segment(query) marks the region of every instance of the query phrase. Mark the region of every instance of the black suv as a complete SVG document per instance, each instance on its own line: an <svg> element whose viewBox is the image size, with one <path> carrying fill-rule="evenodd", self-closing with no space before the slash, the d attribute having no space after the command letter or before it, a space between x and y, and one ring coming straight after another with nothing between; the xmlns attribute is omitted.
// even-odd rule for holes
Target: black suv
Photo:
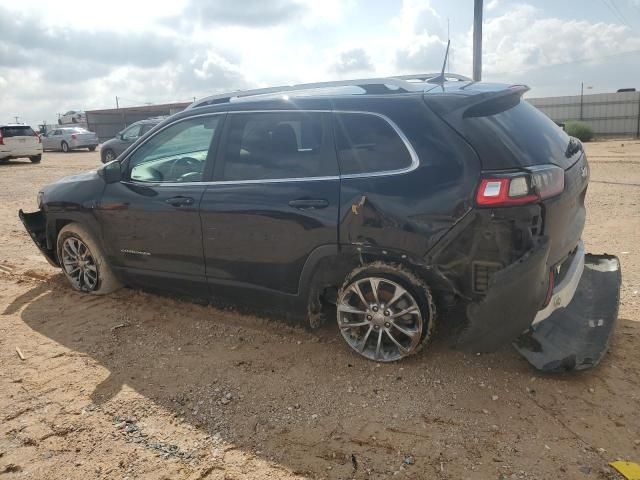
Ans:
<svg viewBox="0 0 640 480"><path fill-rule="evenodd" d="M95 171L70 177L44 187L39 196L40 212L19 214L31 236L52 264L60 266L74 289L103 295L126 285L277 311L304 318L314 328L333 310L341 333L350 347L370 360L391 361L413 354L431 339L436 325L455 319L460 325L455 344L476 351L490 351L512 342L537 367L552 371L594 366L604 353L617 313L620 274L616 257L585 255L582 240L589 169L581 144L521 98L526 86L479 83L460 77L413 76L311 84L233 93L206 98L162 122L114 161Z"/></svg>

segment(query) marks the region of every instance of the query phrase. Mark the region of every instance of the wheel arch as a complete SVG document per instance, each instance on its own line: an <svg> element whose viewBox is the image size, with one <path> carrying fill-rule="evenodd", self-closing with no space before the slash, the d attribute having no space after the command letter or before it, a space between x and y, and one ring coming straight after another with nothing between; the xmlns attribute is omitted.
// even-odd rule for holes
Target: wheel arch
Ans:
<svg viewBox="0 0 640 480"><path fill-rule="evenodd" d="M438 311L443 311L445 306L453 302L451 298L455 293L449 281L435 268L427 263L422 259L401 251L380 248L375 246L353 245L326 245L318 248L312 252L304 266L299 285L299 297L303 308L307 310L309 323L312 328L320 326L323 321L321 317L322 301L334 302L335 298L328 297L327 292L334 289L335 296L349 274L358 267L379 262L391 266L398 265L424 281L429 287Z"/></svg>

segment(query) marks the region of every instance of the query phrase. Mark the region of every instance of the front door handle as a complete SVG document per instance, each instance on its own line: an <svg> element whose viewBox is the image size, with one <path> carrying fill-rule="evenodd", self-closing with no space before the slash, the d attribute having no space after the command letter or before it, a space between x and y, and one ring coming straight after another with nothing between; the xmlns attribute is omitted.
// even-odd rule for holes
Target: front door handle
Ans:
<svg viewBox="0 0 640 480"><path fill-rule="evenodd" d="M289 206L299 209L304 210L320 209L325 208L329 206L328 200L324 199L296 199L298 200L293 200L289 202Z"/></svg>
<svg viewBox="0 0 640 480"><path fill-rule="evenodd" d="M177 197L172 197L167 199L166 202L167 203L175 207L188 206L193 205L195 200L191 197L179 196L175 196Z"/></svg>

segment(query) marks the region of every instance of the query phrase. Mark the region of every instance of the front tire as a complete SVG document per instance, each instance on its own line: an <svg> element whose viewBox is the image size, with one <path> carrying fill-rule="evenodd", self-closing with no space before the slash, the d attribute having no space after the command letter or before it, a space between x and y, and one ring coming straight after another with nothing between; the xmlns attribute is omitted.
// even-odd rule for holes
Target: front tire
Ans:
<svg viewBox="0 0 640 480"><path fill-rule="evenodd" d="M114 151L111 149L106 149L102 151L102 162L104 163L108 163L116 159L116 155Z"/></svg>
<svg viewBox="0 0 640 480"><path fill-rule="evenodd" d="M72 222L61 229L57 241L57 253L59 262L63 272L74 290L99 295L111 294L122 286L113 273L97 243L85 228L78 224Z"/></svg>
<svg viewBox="0 0 640 480"><path fill-rule="evenodd" d="M337 307L337 316L338 326L343 337L349 346L361 355L368 359L381 362L392 362L417 353L431 339L435 323L435 307L430 290L424 281L401 265L376 262L354 269L347 278L338 294Z"/></svg>
<svg viewBox="0 0 640 480"><path fill-rule="evenodd" d="M61 143L61 147L62 151L66 153L69 152L69 146L67 142L66 141L62 141Z"/></svg>
<svg viewBox="0 0 640 480"><path fill-rule="evenodd" d="M30 161L33 163L40 163L42 158L42 155L38 155L30 157Z"/></svg>

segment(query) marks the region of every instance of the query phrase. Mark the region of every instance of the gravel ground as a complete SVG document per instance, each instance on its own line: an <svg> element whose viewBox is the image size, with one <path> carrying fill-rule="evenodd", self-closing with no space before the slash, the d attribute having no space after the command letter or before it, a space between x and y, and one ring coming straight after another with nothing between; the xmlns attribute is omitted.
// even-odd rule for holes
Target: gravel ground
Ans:
<svg viewBox="0 0 640 480"><path fill-rule="evenodd" d="M275 321L192 304L125 289L107 297L85 296L70 290L59 272L46 264L15 215L19 208L34 209L36 194L41 184L99 165L99 152L46 153L40 166L17 161L1 166L0 227L3 248L0 254L0 472L1 478L64 479L266 479L327 478L544 479L618 478L607 465L617 459L640 461L640 251L640 141L612 141L587 144L593 174L588 196L588 222L584 237L589 252L617 254L622 261L623 283L619 320L608 355L597 369L579 374L549 376L539 374L511 349L482 357L449 350L441 338L429 350L398 364L379 365L361 359L343 344L333 326L312 333Z"/></svg>

